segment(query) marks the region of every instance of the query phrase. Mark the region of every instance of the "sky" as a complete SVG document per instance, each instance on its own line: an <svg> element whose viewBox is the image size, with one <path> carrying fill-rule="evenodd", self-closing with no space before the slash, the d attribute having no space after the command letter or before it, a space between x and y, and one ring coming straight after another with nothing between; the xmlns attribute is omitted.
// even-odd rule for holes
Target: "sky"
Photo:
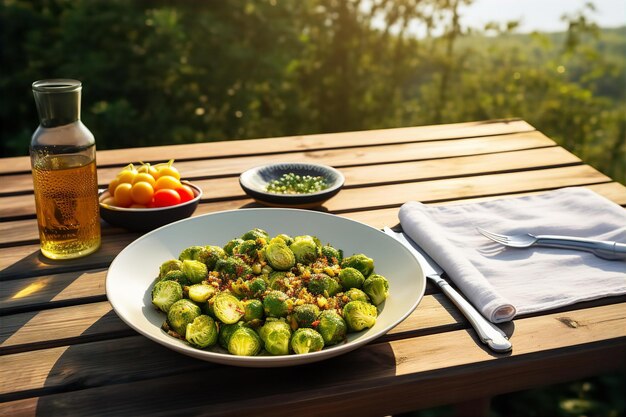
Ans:
<svg viewBox="0 0 626 417"><path fill-rule="evenodd" d="M520 20L521 24L517 31L523 33L530 32L535 30L549 32L565 31L567 27L565 23L560 20L564 14L573 14L582 9L586 3L590 2L594 4L596 11L588 14L600 27L617 27L626 25L626 0L476 0L473 4L463 9L463 24L474 27L479 27L490 21L503 22L514 20Z"/></svg>

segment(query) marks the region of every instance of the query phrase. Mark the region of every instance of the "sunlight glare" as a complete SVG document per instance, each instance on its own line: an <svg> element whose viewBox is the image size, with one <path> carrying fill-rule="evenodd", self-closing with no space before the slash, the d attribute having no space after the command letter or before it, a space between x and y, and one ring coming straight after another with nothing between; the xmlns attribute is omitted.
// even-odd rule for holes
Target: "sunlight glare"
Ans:
<svg viewBox="0 0 626 417"><path fill-rule="evenodd" d="M18 299L26 297L42 289L48 284L48 280L43 280L35 282L28 285L24 288L19 291L10 298L14 299Z"/></svg>

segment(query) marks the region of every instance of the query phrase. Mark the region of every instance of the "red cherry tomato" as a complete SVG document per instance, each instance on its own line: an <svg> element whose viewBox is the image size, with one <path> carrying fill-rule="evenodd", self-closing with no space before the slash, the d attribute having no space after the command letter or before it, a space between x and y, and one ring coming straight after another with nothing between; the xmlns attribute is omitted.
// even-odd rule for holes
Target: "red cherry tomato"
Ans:
<svg viewBox="0 0 626 417"><path fill-rule="evenodd" d="M180 195L182 204L183 203L192 200L195 196L193 191L192 188L187 185L182 185L182 186L175 189L176 192Z"/></svg>
<svg viewBox="0 0 626 417"><path fill-rule="evenodd" d="M166 207L176 205L181 203L181 198L179 194L175 190L169 189L163 189L157 190L154 194L154 207Z"/></svg>

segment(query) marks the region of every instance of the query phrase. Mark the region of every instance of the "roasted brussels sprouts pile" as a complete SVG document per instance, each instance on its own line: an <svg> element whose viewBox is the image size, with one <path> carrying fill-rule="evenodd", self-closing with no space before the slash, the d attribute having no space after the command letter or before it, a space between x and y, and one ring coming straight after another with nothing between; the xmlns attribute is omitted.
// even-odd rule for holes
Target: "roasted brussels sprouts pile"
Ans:
<svg viewBox="0 0 626 417"><path fill-rule="evenodd" d="M371 328L376 322L379 305L385 301L389 293L389 284L386 278L374 272L374 260L363 254L357 254L344 258L342 250L321 243L316 237L307 235L292 237L282 233L272 237L265 231L257 228L231 240L222 247L213 245L188 247L181 252L178 258L166 261L158 268L158 276L152 288L152 302L154 307L165 313L167 317L163 325L165 331L199 349L226 349L230 354L243 356L301 354L318 351L325 347L345 342L347 334Z"/></svg>

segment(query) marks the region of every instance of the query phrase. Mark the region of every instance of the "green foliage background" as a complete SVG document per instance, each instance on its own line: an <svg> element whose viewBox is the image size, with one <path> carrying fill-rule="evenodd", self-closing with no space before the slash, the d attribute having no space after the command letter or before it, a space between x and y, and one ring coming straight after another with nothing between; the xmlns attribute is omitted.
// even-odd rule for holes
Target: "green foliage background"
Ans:
<svg viewBox="0 0 626 417"><path fill-rule="evenodd" d="M523 118L590 164L626 183L626 28L600 31L587 16L592 6L564 19L570 24L567 33L552 35L515 35L516 22L494 23L481 28L462 27L459 7L471 0L257 0L185 2L162 1L2 0L0 23L3 33L0 86L1 156L26 155L30 136L38 121L29 85L36 79L60 77L83 80L83 121L95 134L100 149L382 128L513 117ZM416 24L426 28L428 36L416 38L410 30Z"/></svg>

